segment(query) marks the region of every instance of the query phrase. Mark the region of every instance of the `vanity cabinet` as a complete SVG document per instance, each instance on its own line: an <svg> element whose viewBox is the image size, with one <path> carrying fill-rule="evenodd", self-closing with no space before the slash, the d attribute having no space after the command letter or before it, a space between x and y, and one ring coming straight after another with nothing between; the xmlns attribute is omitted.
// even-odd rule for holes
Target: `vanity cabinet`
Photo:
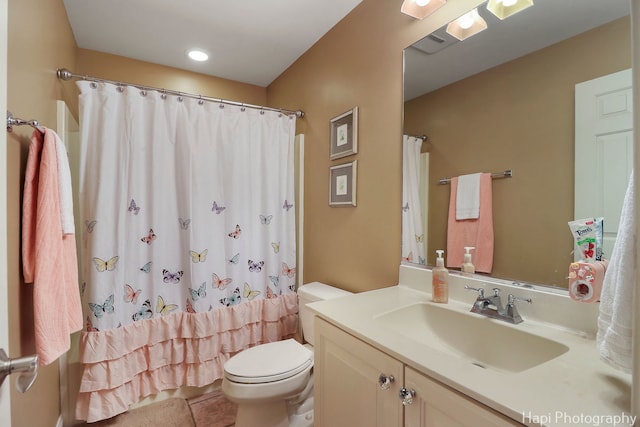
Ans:
<svg viewBox="0 0 640 427"><path fill-rule="evenodd" d="M403 364L390 356L359 340L316 316L315 323L314 368L314 427L401 427L403 423L402 406L398 398L399 389L402 385L403 373ZM378 384L382 373L388 380L388 387Z"/></svg>
<svg viewBox="0 0 640 427"><path fill-rule="evenodd" d="M406 366L404 381L406 389L415 391L415 396L411 405L405 406L405 427L461 427L465 426L482 427L500 427L523 426L517 422L434 380Z"/></svg>
<svg viewBox="0 0 640 427"><path fill-rule="evenodd" d="M314 401L315 427L334 427L339 426L362 427L501 427L522 425L405 365L387 354L345 332L320 318L315 318L315 336ZM404 406L399 396L402 388L413 395L411 404Z"/></svg>

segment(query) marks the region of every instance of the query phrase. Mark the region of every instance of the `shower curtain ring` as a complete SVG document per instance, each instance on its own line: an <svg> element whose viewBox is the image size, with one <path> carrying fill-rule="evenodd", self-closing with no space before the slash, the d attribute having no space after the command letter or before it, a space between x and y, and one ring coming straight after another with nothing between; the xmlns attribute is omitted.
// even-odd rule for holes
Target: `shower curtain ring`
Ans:
<svg viewBox="0 0 640 427"><path fill-rule="evenodd" d="M198 96L199 100L198 103L199 105L203 105L204 104L204 100L202 99L202 95L200 95Z"/></svg>
<svg viewBox="0 0 640 427"><path fill-rule="evenodd" d="M162 100L166 100L167 96L166 89L163 88L161 92L161 95L160 96Z"/></svg>

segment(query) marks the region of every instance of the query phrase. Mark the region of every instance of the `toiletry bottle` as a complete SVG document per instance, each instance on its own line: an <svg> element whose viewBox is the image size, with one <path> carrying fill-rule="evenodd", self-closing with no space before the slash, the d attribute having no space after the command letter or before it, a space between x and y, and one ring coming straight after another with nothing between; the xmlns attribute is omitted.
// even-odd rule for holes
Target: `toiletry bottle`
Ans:
<svg viewBox="0 0 640 427"><path fill-rule="evenodd" d="M464 275L470 275L474 273L475 273L475 267L472 261L470 250L475 249L475 247L464 247L465 252L464 256L464 260L462 265L461 270Z"/></svg>
<svg viewBox="0 0 640 427"><path fill-rule="evenodd" d="M449 274L447 269L445 268L444 263L443 250L436 250L437 255L436 266L432 271L432 300L437 303L448 303L448 284Z"/></svg>

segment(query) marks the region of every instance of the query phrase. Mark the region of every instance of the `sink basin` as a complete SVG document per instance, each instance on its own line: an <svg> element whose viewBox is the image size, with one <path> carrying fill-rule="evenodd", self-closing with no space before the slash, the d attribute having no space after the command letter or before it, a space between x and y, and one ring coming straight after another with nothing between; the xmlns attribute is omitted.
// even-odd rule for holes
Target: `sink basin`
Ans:
<svg viewBox="0 0 640 427"><path fill-rule="evenodd" d="M376 316L381 325L409 339L467 360L480 367L506 372L517 373L539 365L557 357L568 351L568 347L560 343L519 329L511 325L477 315L452 310L443 306L427 303L417 303Z"/></svg>

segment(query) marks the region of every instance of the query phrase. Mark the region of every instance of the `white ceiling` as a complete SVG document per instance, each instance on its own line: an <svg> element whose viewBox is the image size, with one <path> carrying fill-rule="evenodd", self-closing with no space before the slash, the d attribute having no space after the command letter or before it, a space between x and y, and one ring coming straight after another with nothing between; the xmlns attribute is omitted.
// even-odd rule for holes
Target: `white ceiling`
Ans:
<svg viewBox="0 0 640 427"><path fill-rule="evenodd" d="M406 101L469 76L571 37L626 15L630 12L630 0L534 0L534 5L502 21L486 11L484 5L478 8L488 25L486 30L460 42L448 35L442 28L434 32L443 38L452 40L452 44L441 50L432 54L426 54L418 48L409 48L405 50L405 71L404 92ZM553 70L540 69L540 73L549 73Z"/></svg>
<svg viewBox="0 0 640 427"><path fill-rule="evenodd" d="M265 87L276 78L348 13L363 0L219 0L63 0L78 47L165 65ZM210 53L210 59L205 63L195 63L185 56L186 49L198 47Z"/></svg>

